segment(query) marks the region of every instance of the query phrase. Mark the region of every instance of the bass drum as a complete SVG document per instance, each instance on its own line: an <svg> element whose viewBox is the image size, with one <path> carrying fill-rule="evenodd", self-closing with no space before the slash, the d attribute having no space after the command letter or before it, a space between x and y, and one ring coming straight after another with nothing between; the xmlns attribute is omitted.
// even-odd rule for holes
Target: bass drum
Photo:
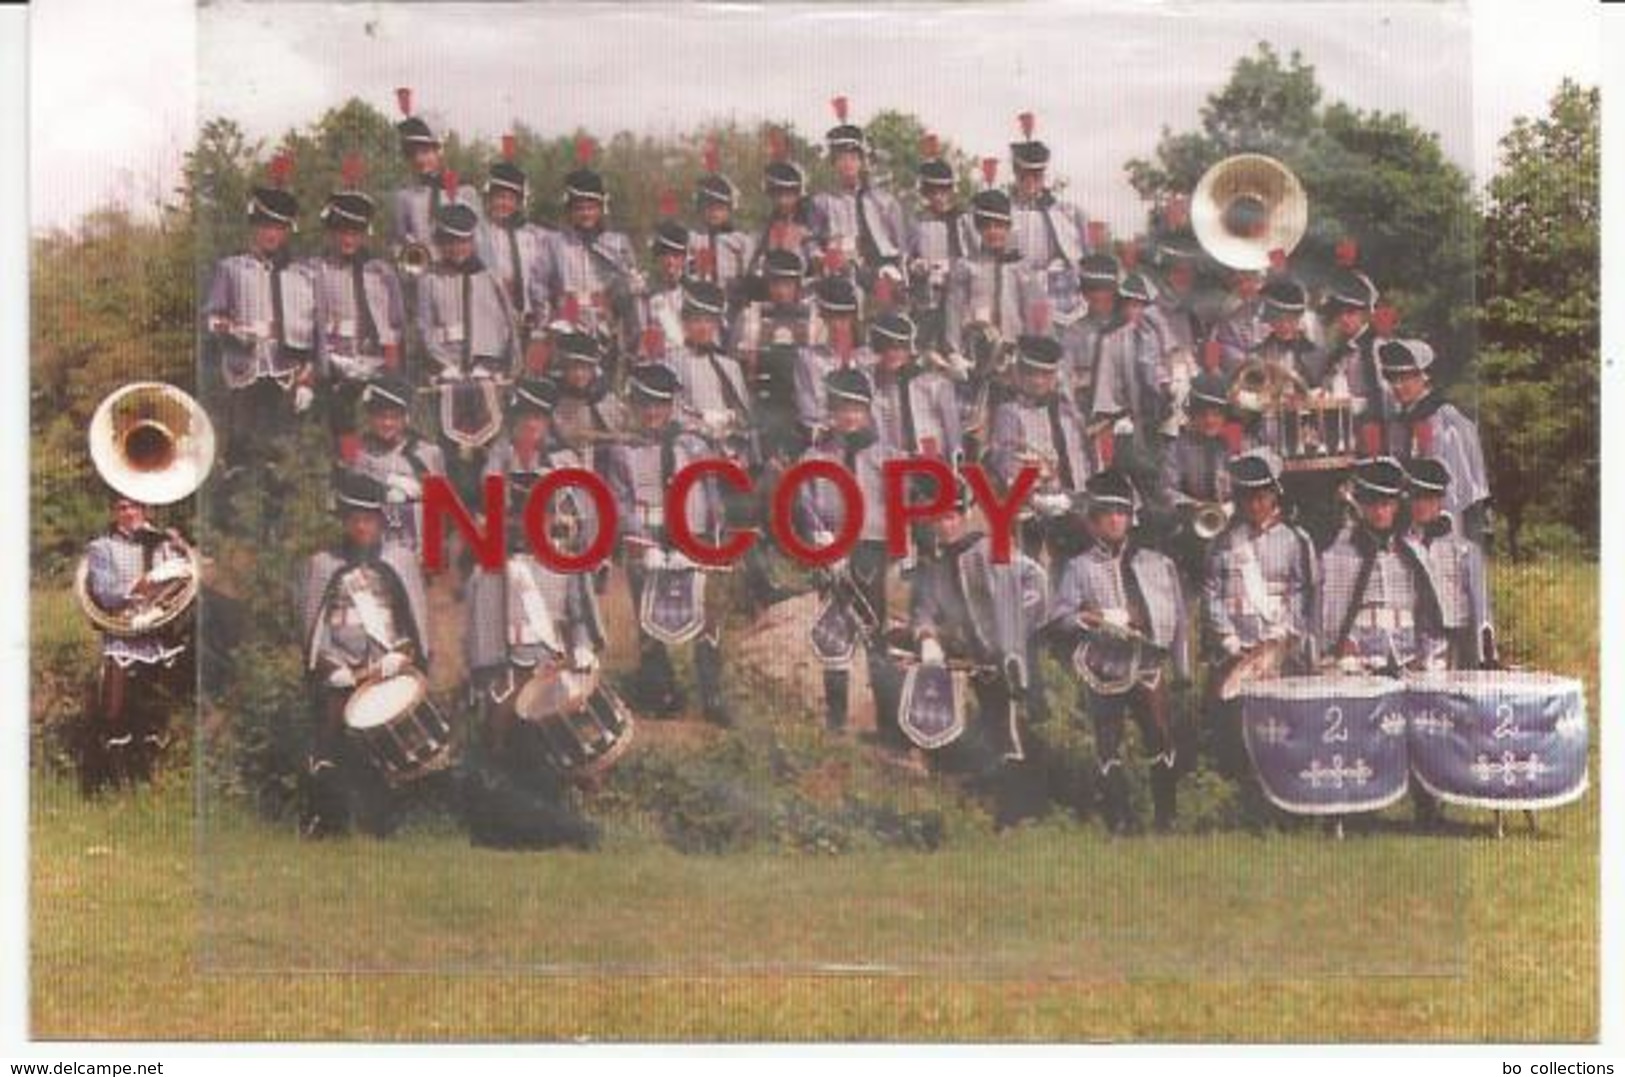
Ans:
<svg viewBox="0 0 1625 1077"><path fill-rule="evenodd" d="M1445 803L1481 808L1531 810L1565 805L1582 796L1588 786L1588 725L1583 684L1574 679L1533 671L1451 671L1416 675L1408 679L1405 698L1411 771L1426 790Z"/></svg>
<svg viewBox="0 0 1625 1077"><path fill-rule="evenodd" d="M630 709L594 671L584 673L555 667L539 670L520 691L514 707L519 720L537 729L545 756L558 771L573 778L602 775L619 760L632 743L634 723Z"/></svg>
<svg viewBox="0 0 1625 1077"><path fill-rule="evenodd" d="M449 724L430 699L427 680L417 671L410 671L356 688L344 710L344 722L350 739L392 786L401 786L447 768L452 762L452 732Z"/></svg>
<svg viewBox="0 0 1625 1077"><path fill-rule="evenodd" d="M1242 727L1245 746L1266 797L1281 809L1296 814L1340 815L1381 810L1402 798L1407 791L1408 769L1404 688L1398 681L1378 677L1304 676L1247 683L1242 690Z"/></svg>

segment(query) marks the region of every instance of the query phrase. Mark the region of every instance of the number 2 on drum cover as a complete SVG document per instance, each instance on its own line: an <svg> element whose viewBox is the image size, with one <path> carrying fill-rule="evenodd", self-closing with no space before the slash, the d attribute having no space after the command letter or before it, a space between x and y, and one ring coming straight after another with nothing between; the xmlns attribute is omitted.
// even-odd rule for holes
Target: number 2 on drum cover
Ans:
<svg viewBox="0 0 1625 1077"><path fill-rule="evenodd" d="M1497 722L1492 734L1492 739L1498 740L1512 738L1518 736L1520 732L1515 723L1515 718L1511 705L1503 703L1497 706L1496 711Z"/></svg>
<svg viewBox="0 0 1625 1077"><path fill-rule="evenodd" d="M1328 743L1348 742L1349 736L1344 724L1344 715L1340 706L1334 705L1327 708L1324 717L1326 727L1322 735L1322 743Z"/></svg>

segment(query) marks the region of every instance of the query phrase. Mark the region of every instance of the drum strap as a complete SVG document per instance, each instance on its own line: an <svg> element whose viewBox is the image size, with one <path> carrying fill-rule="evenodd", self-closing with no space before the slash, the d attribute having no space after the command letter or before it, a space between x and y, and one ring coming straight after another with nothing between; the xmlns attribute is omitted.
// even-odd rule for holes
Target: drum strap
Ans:
<svg viewBox="0 0 1625 1077"><path fill-rule="evenodd" d="M749 415L748 407L737 387L729 377L716 352L707 349L704 353L717 380L724 399L730 409L743 419Z"/></svg>
<svg viewBox="0 0 1625 1077"><path fill-rule="evenodd" d="M353 568L345 573L342 583L345 592L352 603L366 635L386 651L393 650L400 641L391 637L388 631L389 612L379 601L376 595L360 586L361 574Z"/></svg>
<svg viewBox="0 0 1625 1077"><path fill-rule="evenodd" d="M1340 625L1337 638L1332 647L1333 652L1340 650L1343 644L1348 641L1375 568L1379 550L1373 542L1363 553L1363 558L1357 573L1348 608Z"/></svg>
<svg viewBox="0 0 1625 1077"><path fill-rule="evenodd" d="M1053 249L1063 257L1069 265L1075 265L1081 256L1081 251L1058 219L1061 210L1052 193L1045 191L1040 200L1042 213Z"/></svg>
<svg viewBox="0 0 1625 1077"><path fill-rule="evenodd" d="M509 611L509 645L539 642L556 654L562 655L564 650L552 615L534 577L524 564L516 558L509 561L508 574L519 609Z"/></svg>
<svg viewBox="0 0 1625 1077"><path fill-rule="evenodd" d="M1076 489L1069 448L1060 412L1060 397L1058 393L1052 393L1046 407L1050 437L1056 452L1060 480L1064 489L1070 492Z"/></svg>
<svg viewBox="0 0 1625 1077"><path fill-rule="evenodd" d="M1133 624L1147 636L1151 634L1152 621L1146 596L1134 564L1139 549L1133 542L1125 543L1124 551L1119 562L1127 602Z"/></svg>

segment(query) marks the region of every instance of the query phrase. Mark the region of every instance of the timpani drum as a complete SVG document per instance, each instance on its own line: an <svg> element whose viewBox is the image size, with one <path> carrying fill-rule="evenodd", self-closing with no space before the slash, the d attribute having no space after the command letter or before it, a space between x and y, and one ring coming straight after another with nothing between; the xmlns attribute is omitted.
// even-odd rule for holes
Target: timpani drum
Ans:
<svg viewBox="0 0 1625 1077"><path fill-rule="evenodd" d="M1559 806L1579 798L1587 789L1588 726L1583 685L1575 679L1535 671L1450 671L1418 674L1406 679L1406 710L1411 770L1423 787L1442 802L1470 807L1529 810Z"/></svg>
<svg viewBox="0 0 1625 1077"><path fill-rule="evenodd" d="M430 699L427 680L417 671L410 671L360 686L353 692L344 709L344 722L349 738L392 786L404 785L450 766L452 759L452 732L449 724Z"/></svg>
<svg viewBox="0 0 1625 1077"><path fill-rule="evenodd" d="M1266 797L1281 809L1296 814L1340 815L1378 811L1405 796L1408 774L1403 686L1396 680L1377 677L1316 675L1256 681L1245 686L1241 694L1244 743Z"/></svg>

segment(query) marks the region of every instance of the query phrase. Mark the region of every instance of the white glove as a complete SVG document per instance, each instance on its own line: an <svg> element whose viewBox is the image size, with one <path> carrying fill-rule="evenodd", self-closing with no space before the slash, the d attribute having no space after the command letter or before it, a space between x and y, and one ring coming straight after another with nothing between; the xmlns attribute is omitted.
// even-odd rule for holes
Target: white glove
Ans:
<svg viewBox="0 0 1625 1077"><path fill-rule="evenodd" d="M1347 655L1337 660L1337 669L1343 674L1357 674L1362 672L1364 667L1360 658L1355 655Z"/></svg>
<svg viewBox="0 0 1625 1077"><path fill-rule="evenodd" d="M1119 436L1131 436L1135 430L1135 426L1131 417L1126 415L1115 421L1112 430L1113 434Z"/></svg>
<svg viewBox="0 0 1625 1077"><path fill-rule="evenodd" d="M667 569L671 571L680 571L694 569L697 565L679 550L673 550L665 554L664 562Z"/></svg>
<svg viewBox="0 0 1625 1077"><path fill-rule="evenodd" d="M296 413L303 413L311 407L314 401L314 391L309 385L297 385L293 392L293 408Z"/></svg>
<svg viewBox="0 0 1625 1077"><path fill-rule="evenodd" d="M643 557L643 566L646 571L656 571L665 568L667 563L666 555L660 548L651 546L645 549Z"/></svg>
<svg viewBox="0 0 1625 1077"><path fill-rule="evenodd" d="M385 482L388 487L388 500L393 503L421 499L422 493L421 483L413 476L401 474L389 475Z"/></svg>
<svg viewBox="0 0 1625 1077"><path fill-rule="evenodd" d="M476 367L471 373L472 380L481 381L487 381L493 379L493 374L488 370L482 367Z"/></svg>
<svg viewBox="0 0 1625 1077"><path fill-rule="evenodd" d="M811 540L813 546L820 549L826 548L834 543L835 537L833 533L823 529L819 529L812 533Z"/></svg>
<svg viewBox="0 0 1625 1077"><path fill-rule="evenodd" d="M1243 646L1238 636L1232 634L1224 636L1220 641L1221 647L1226 655L1231 657L1235 657L1241 654L1243 650Z"/></svg>
<svg viewBox="0 0 1625 1077"><path fill-rule="evenodd" d="M732 413L724 409L705 410L701 414L701 422L707 432L713 436L719 437L727 433L732 425Z"/></svg>
<svg viewBox="0 0 1625 1077"><path fill-rule="evenodd" d="M329 676L327 680L328 685L335 688L350 688L356 686L356 679L349 666L338 666Z"/></svg>
<svg viewBox="0 0 1625 1077"><path fill-rule="evenodd" d="M188 560L181 558L171 558L157 564L145 577L145 581L150 584L156 584L189 578L191 574L191 565Z"/></svg>
<svg viewBox="0 0 1625 1077"><path fill-rule="evenodd" d="M920 644L920 656L923 664L931 666L940 666L945 662L945 655L939 642L933 637L925 637Z"/></svg>
<svg viewBox="0 0 1625 1077"><path fill-rule="evenodd" d="M383 678L389 678L399 675L408 665L406 656L397 652L391 652L382 656L378 665L379 675Z"/></svg>
<svg viewBox="0 0 1625 1077"><path fill-rule="evenodd" d="M1120 608L1112 608L1101 611L1101 618L1102 622L1113 627L1125 629L1129 627L1130 619L1128 610Z"/></svg>
<svg viewBox="0 0 1625 1077"><path fill-rule="evenodd" d="M1072 503L1070 497L1063 493L1056 492L1034 495L1033 500L1034 506L1044 516L1057 516L1062 515L1069 511Z"/></svg>
<svg viewBox="0 0 1625 1077"><path fill-rule="evenodd" d="M968 381L974 369L973 363L962 354L955 352L949 354L945 360L946 373L954 382L963 383Z"/></svg>
<svg viewBox="0 0 1625 1077"><path fill-rule="evenodd" d="M572 655L572 666L579 671L586 672L598 668L599 660L597 653L589 646L581 645L574 648Z"/></svg>

